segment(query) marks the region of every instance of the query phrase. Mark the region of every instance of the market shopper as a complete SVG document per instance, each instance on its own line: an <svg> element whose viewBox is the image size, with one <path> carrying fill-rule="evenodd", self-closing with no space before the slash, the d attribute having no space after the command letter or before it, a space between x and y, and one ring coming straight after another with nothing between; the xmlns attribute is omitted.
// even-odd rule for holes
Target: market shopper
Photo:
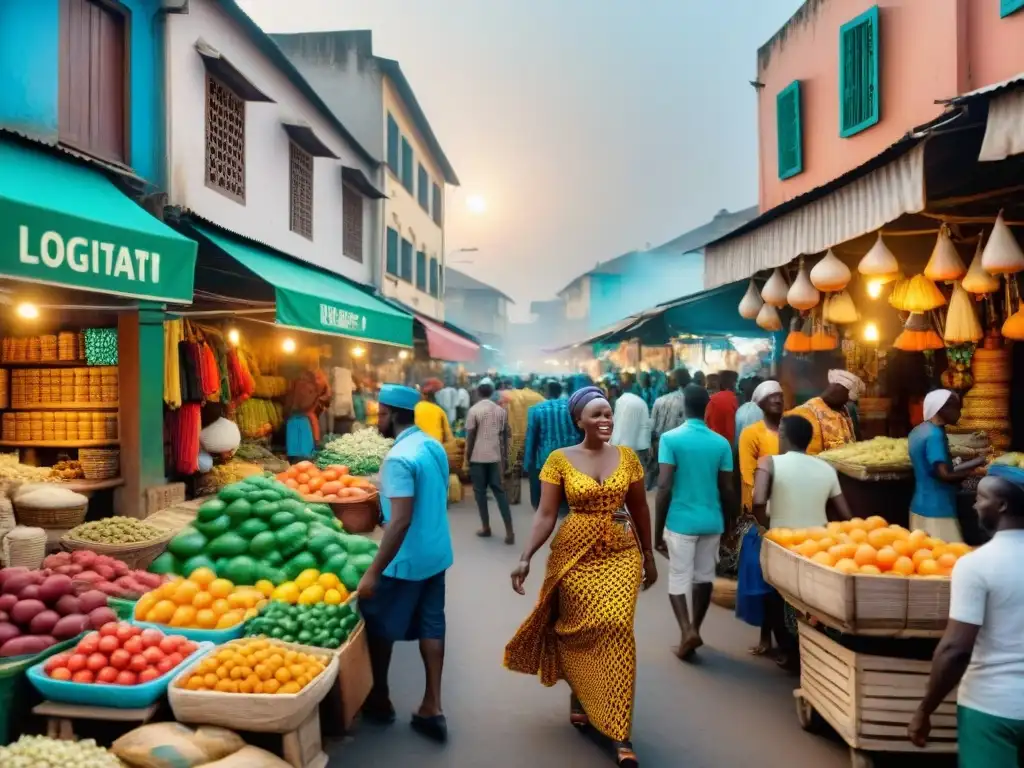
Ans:
<svg viewBox="0 0 1024 768"><path fill-rule="evenodd" d="M975 507L982 526L996 533L990 542L959 559L952 571L948 623L943 637L934 653L931 673L925 695L912 719L907 733L916 746L925 746L931 727L931 716L950 692L959 684L957 699L957 733L960 768L1017 768L1020 754L1024 754L1024 582L1019 575L1020 562L1024 561L1024 487L1000 477L989 476L980 481Z"/></svg>
<svg viewBox="0 0 1024 768"><path fill-rule="evenodd" d="M636 453L641 462L642 467L646 465L651 443L651 423L648 406L644 399L635 394L627 392L621 395L614 408L614 426L611 441L611 445L628 447Z"/></svg>
<svg viewBox="0 0 1024 768"><path fill-rule="evenodd" d="M691 383L690 374L684 366L670 373L671 391L656 400L652 409L651 444L645 469L647 490L652 490L656 487L658 478L658 447L660 436L681 425L685 420L683 389Z"/></svg>
<svg viewBox="0 0 1024 768"><path fill-rule="evenodd" d="M684 389L685 424L662 435L659 446L659 478L656 502L655 547L669 558L669 598L680 629L680 644L675 652L680 659L687 660L703 643L700 630L710 604L721 535L734 509L732 477L733 465L733 448L726 439L709 429L704 420L709 398L707 391L695 384Z"/></svg>
<svg viewBox="0 0 1024 768"><path fill-rule="evenodd" d="M964 542L957 516L957 491L960 483L986 461L982 458L970 459L954 467L945 427L958 423L961 413L961 402L956 393L941 388L926 395L923 408L924 421L911 431L908 442L910 458L914 471L915 488L910 507L910 529L924 529L929 535L949 543Z"/></svg>
<svg viewBox="0 0 1024 768"><path fill-rule="evenodd" d="M504 408L492 400L494 383L490 378L483 378L476 387L480 398L469 410L466 421L467 436L466 445L466 458L482 526L477 535L485 539L492 535L490 524L487 493L493 493L505 527L505 544L514 545L514 535L511 513L503 482L508 463L509 435L508 417Z"/></svg>
<svg viewBox="0 0 1024 768"><path fill-rule="evenodd" d="M447 724L441 704L441 683L445 644L445 574L454 561L447 515L448 458L442 446L414 425L414 411L421 395L413 388L387 384L380 389L378 427L383 436L395 438L395 444L386 457L381 468L381 498L385 529L377 554L360 581L358 589L360 611L365 619L374 684L363 710L365 716L378 722L393 723L395 716L388 685L388 670L395 641L418 641L425 669L426 685L422 702L412 717L412 727L426 737L443 742L447 737Z"/></svg>
<svg viewBox="0 0 1024 768"><path fill-rule="evenodd" d="M705 422L710 429L725 438L732 447L735 441L736 414L739 407L739 402L735 391L738 380L738 375L735 371L723 370L718 375L720 390L711 395L705 416Z"/></svg>
<svg viewBox="0 0 1024 768"><path fill-rule="evenodd" d="M828 372L828 385L820 396L812 398L799 407L792 410L792 414L802 416L812 424L813 434L807 453L813 455L845 445L857 439L856 429L848 405L852 401L856 401L865 388L862 380L856 375L842 369L833 369Z"/></svg>
<svg viewBox="0 0 1024 768"><path fill-rule="evenodd" d="M752 376L741 381L738 386L742 402L737 410L735 420L735 437L737 445L745 428L762 420L763 416L762 410L753 399L753 394L765 380L758 376Z"/></svg>
<svg viewBox="0 0 1024 768"><path fill-rule="evenodd" d="M531 505L536 511L540 503L542 490L541 471L550 455L556 450L577 444L579 440L579 432L569 411L567 400L562 398L563 390L561 383L556 380L550 380L545 387L546 400L530 407L527 416L527 430L524 449L523 468L528 476L530 491ZM560 516L568 513L568 505L563 503L560 508Z"/></svg>
<svg viewBox="0 0 1024 768"><path fill-rule="evenodd" d="M584 436L581 444L552 452L541 472L542 496L526 549L511 577L513 590L522 595L533 555L551 537L561 499L566 498L573 509L553 541L538 604L505 649L505 666L513 671L538 675L547 687L564 678L572 690L570 722L578 728L592 726L613 741L618 765L637 768L639 764L630 742L636 675L636 650L633 628L638 590L653 585L658 577L651 547L650 517L643 481L643 469L632 449L608 446L613 427L612 409L601 388L587 387L576 392L569 401L570 413Z"/></svg>
<svg viewBox="0 0 1024 768"><path fill-rule="evenodd" d="M426 380L421 386L422 399L415 406L415 420L416 426L428 435L441 443L446 444L454 440L448 417L444 409L436 401L436 396L443 388L442 382L434 377Z"/></svg>

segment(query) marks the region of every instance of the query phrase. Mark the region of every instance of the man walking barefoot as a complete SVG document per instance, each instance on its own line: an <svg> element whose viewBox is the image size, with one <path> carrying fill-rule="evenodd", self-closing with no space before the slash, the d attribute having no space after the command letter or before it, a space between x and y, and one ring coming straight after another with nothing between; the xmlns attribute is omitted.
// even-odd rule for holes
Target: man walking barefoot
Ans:
<svg viewBox="0 0 1024 768"><path fill-rule="evenodd" d="M377 554L358 585L359 603L366 625L374 683L362 713L369 719L386 723L394 722L395 712L389 697L388 672L395 641L418 641L425 669L426 684L423 699L410 724L416 731L433 740L443 742L447 739L447 725L441 704L441 683L445 642L445 571L454 563L447 513L448 458L442 445L414 425L419 393L410 387L387 384L380 389L378 427L383 436L395 438L395 444L386 457L381 470L381 495L385 532Z"/></svg>

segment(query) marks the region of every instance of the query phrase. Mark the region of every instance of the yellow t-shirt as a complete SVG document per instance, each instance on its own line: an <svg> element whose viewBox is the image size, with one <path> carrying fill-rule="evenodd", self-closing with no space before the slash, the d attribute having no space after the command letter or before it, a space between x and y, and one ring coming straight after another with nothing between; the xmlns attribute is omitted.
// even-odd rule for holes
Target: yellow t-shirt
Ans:
<svg viewBox="0 0 1024 768"><path fill-rule="evenodd" d="M741 433L738 444L738 454L740 471L742 483L742 498L744 507L748 510L752 508L755 473L759 458L766 456L775 456L779 454L779 433L769 430L763 420L745 428Z"/></svg>
<svg viewBox="0 0 1024 768"><path fill-rule="evenodd" d="M415 408L415 425L427 434L442 443L451 442L453 438L447 415L443 408L434 403L425 400L419 402Z"/></svg>

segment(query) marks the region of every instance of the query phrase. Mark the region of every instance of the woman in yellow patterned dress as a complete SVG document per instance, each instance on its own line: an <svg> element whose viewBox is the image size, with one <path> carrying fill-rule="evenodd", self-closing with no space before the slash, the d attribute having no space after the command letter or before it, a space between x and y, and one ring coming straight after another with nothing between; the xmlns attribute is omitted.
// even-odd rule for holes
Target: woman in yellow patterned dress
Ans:
<svg viewBox="0 0 1024 768"><path fill-rule="evenodd" d="M657 574L651 547L650 517L640 461L631 448L610 446L613 422L611 406L599 388L590 386L575 393L569 402L570 412L584 436L581 444L553 452L541 470L542 492L528 544L512 577L515 592L525 594L523 584L529 574L531 558L551 535L564 496L572 509L552 542L545 578L537 606L505 649L505 664L510 670L539 676L543 685L552 686L561 678L568 682L572 691L570 722L580 729L591 725L614 742L618 766L638 768L639 764L630 743L635 685L636 655L633 625L638 591L656 582Z"/></svg>

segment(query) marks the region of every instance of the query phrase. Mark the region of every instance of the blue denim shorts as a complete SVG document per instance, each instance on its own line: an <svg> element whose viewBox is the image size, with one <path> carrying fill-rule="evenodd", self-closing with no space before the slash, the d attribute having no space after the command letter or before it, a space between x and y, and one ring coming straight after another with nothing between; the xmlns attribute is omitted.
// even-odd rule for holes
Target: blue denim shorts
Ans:
<svg viewBox="0 0 1024 768"><path fill-rule="evenodd" d="M445 606L445 570L427 579L416 581L381 576L373 598L359 600L359 608L364 618L368 634L373 637L393 641L414 641L424 639L444 639L446 631Z"/></svg>

